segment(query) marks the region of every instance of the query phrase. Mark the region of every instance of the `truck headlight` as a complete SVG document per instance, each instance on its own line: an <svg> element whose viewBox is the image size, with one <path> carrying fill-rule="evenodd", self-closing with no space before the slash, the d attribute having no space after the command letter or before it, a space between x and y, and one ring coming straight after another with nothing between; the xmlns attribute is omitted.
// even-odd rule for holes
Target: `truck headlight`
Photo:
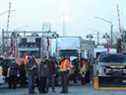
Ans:
<svg viewBox="0 0 126 95"><path fill-rule="evenodd" d="M110 73L112 70L110 68L106 68L108 69L105 69L105 73Z"/></svg>
<svg viewBox="0 0 126 95"><path fill-rule="evenodd" d="M101 65L98 70L99 71L99 75L104 75L105 74L104 69L103 65L102 67Z"/></svg>

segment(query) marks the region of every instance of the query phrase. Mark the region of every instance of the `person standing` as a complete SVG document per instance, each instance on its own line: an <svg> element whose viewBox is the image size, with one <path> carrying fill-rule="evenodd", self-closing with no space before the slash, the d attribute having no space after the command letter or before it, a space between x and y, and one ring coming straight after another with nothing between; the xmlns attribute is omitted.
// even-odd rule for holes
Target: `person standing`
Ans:
<svg viewBox="0 0 126 95"><path fill-rule="evenodd" d="M47 93L47 91L48 93L47 88L48 90L47 85L48 79L47 81L49 74L49 64L47 63L47 59L45 60L44 58L39 65L38 73L39 75L39 92L42 93Z"/></svg>
<svg viewBox="0 0 126 95"><path fill-rule="evenodd" d="M82 60L81 58L80 67L81 80L81 84L84 85L87 83L89 83L90 79L89 65L88 60L83 58Z"/></svg>
<svg viewBox="0 0 126 95"><path fill-rule="evenodd" d="M19 71L18 64L14 63L10 65L8 69L8 75L7 73L8 81L9 88L11 88L15 89L17 85L18 79L18 78L20 75Z"/></svg>
<svg viewBox="0 0 126 95"><path fill-rule="evenodd" d="M37 75L37 71L38 67L36 62L33 60L36 60L32 57L34 56L29 56L28 59L28 63L26 65L27 72L28 80L28 88L29 94L32 94L36 92L34 92L35 84L35 79Z"/></svg>
<svg viewBox="0 0 126 95"><path fill-rule="evenodd" d="M62 80L62 89L61 93L68 93L68 84L69 72L71 69L72 67L73 69L73 65L71 63L69 58L65 57L66 58L61 59L60 66L59 65L60 68Z"/></svg>
<svg viewBox="0 0 126 95"><path fill-rule="evenodd" d="M53 57L50 58L49 69L50 74L49 77L49 85L50 83L49 87L51 84L52 91L55 92L55 85L56 71L57 66L56 59Z"/></svg>
<svg viewBox="0 0 126 95"><path fill-rule="evenodd" d="M25 87L26 85L26 73L25 64L23 63L22 62L19 66L19 70L20 74L19 81L21 87Z"/></svg>

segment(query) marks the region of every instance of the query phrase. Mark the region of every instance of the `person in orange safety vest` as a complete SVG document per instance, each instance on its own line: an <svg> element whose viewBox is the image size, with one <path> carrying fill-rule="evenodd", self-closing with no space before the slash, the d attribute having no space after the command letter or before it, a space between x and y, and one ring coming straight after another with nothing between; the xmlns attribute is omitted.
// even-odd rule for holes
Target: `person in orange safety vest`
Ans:
<svg viewBox="0 0 126 95"><path fill-rule="evenodd" d="M62 89L61 93L68 93L68 82L69 72L73 67L73 66L70 61L70 59L65 57L66 58L61 59L59 67L60 67L61 74L62 80Z"/></svg>

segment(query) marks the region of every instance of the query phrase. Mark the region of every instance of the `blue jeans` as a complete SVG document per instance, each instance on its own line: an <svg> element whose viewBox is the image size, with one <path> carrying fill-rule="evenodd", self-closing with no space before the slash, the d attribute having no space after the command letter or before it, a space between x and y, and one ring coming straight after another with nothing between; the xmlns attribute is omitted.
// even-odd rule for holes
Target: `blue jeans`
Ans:
<svg viewBox="0 0 126 95"><path fill-rule="evenodd" d="M68 75L69 71L63 71L62 74L62 92L64 93L68 93L68 80L69 82L68 78L69 74Z"/></svg>
<svg viewBox="0 0 126 95"><path fill-rule="evenodd" d="M52 91L55 91L55 76L54 75L50 75L48 79L49 79L48 89L51 85Z"/></svg>
<svg viewBox="0 0 126 95"><path fill-rule="evenodd" d="M33 80L33 76L28 76L28 90L29 94L34 93L34 85Z"/></svg>

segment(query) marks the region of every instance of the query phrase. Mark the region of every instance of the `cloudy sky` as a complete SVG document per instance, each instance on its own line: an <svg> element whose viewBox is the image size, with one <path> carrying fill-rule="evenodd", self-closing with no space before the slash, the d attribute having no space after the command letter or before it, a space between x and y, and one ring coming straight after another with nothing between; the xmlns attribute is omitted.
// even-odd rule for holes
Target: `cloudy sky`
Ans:
<svg viewBox="0 0 126 95"><path fill-rule="evenodd" d="M11 13L10 21L10 25L9 29L12 30L42 30L42 24L45 23L51 23L52 30L55 31L57 31L61 36L63 33L63 25L64 27L65 35L79 35L84 37L86 35L90 33L96 35L96 32L100 32L98 33L103 34L106 32L110 33L110 24L98 19L95 19L95 17L101 17L108 20L112 21L114 25L114 31L118 31L117 11L116 6L118 2L120 6L121 24L121 26L124 27L126 26L126 10L125 3L126 5L126 0L11 0L12 4L12 10L16 10ZM5 11L8 10L8 4L9 0L0 0L0 13ZM0 16L0 24L1 28L5 28L6 30L7 17L7 13L3 14L5 15Z"/></svg>

